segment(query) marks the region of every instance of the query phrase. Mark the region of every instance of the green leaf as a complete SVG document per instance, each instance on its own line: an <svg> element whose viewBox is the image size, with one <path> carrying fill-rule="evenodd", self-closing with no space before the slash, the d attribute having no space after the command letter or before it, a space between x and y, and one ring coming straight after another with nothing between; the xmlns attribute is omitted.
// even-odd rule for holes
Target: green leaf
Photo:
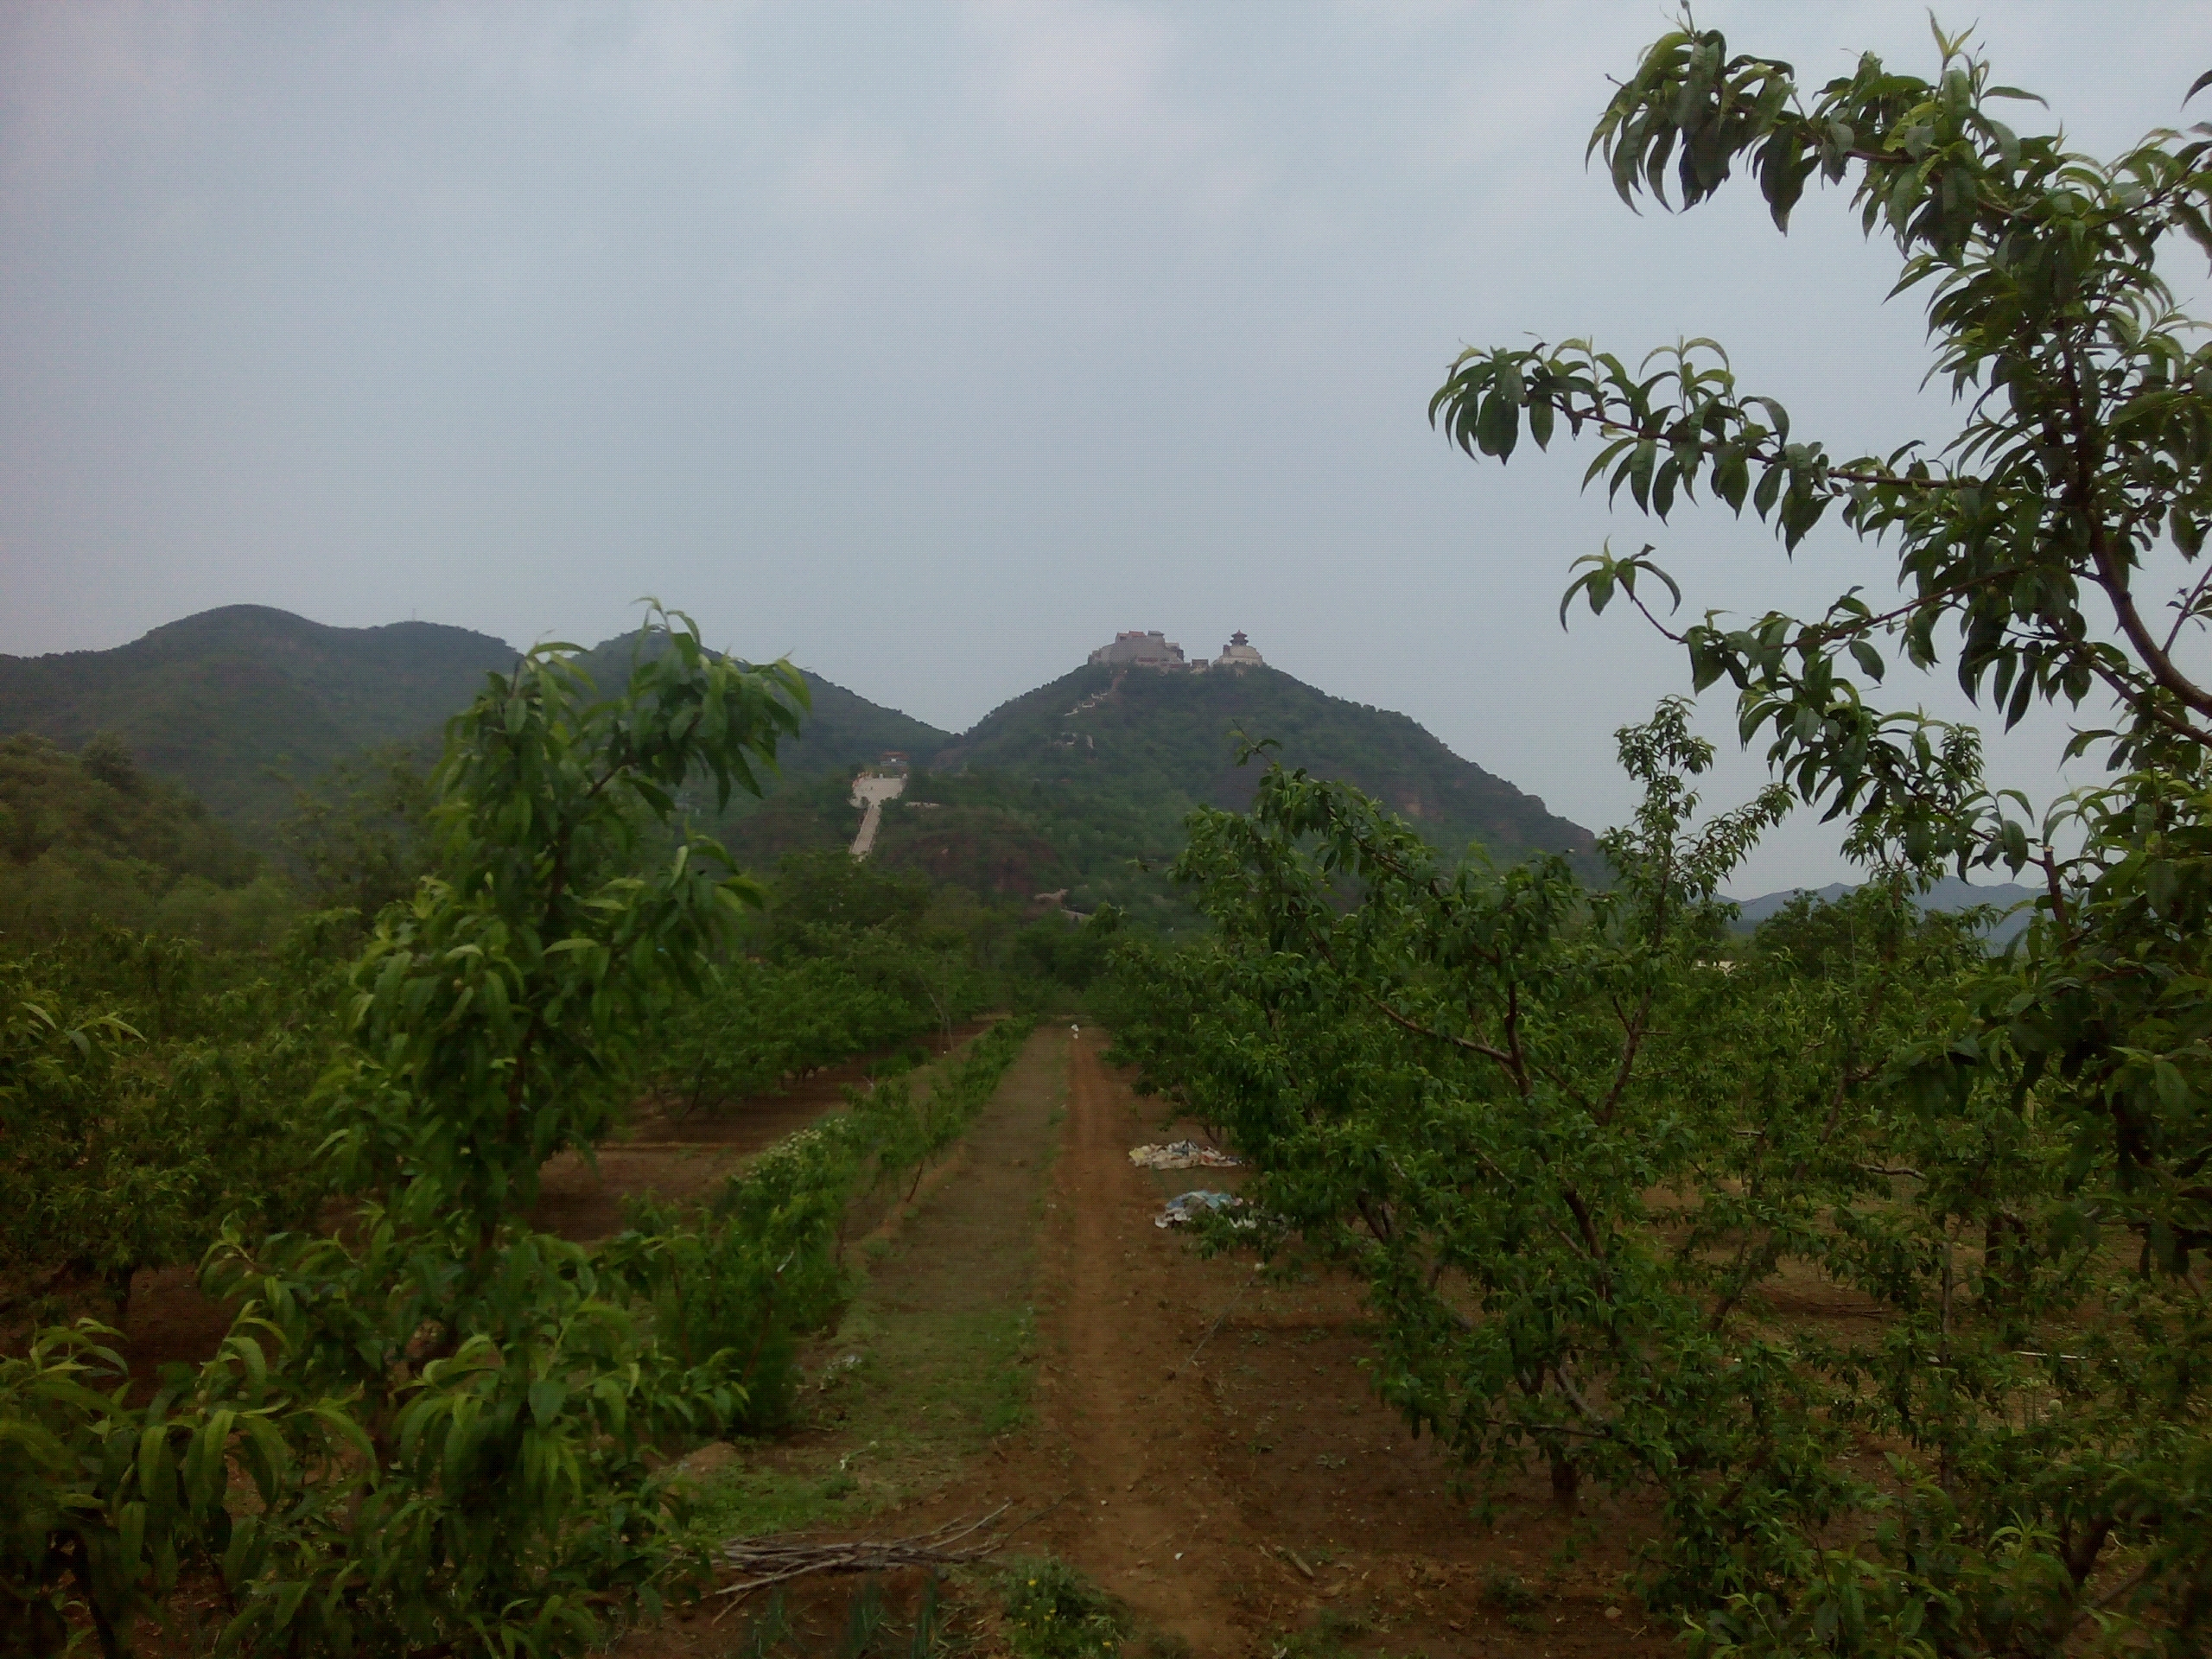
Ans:
<svg viewBox="0 0 2212 1659"><path fill-rule="evenodd" d="M1530 435L1540 448L1548 448L1554 430L1554 411L1553 404L1540 396L1528 405L1528 416Z"/></svg>
<svg viewBox="0 0 2212 1659"><path fill-rule="evenodd" d="M564 1384L551 1379L540 1379L531 1383L529 1391L529 1404L532 1419L541 1426L550 1427L556 1422L566 1401L569 1390Z"/></svg>

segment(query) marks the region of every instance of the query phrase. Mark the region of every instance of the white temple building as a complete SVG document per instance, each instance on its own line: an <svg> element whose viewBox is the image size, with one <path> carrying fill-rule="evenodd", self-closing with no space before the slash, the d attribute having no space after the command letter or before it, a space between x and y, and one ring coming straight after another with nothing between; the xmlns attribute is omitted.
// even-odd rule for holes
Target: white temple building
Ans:
<svg viewBox="0 0 2212 1659"><path fill-rule="evenodd" d="M1160 630L1118 632L1111 643L1090 652L1088 660L1093 665L1135 666L1197 671L1224 668L1240 669L1264 664L1264 659L1242 631L1235 632L1217 658L1186 659L1180 644L1166 639Z"/></svg>
<svg viewBox="0 0 2212 1659"><path fill-rule="evenodd" d="M1245 633L1241 630L1234 632L1212 665L1217 668L1243 668L1264 664L1264 660L1259 652L1250 645Z"/></svg>

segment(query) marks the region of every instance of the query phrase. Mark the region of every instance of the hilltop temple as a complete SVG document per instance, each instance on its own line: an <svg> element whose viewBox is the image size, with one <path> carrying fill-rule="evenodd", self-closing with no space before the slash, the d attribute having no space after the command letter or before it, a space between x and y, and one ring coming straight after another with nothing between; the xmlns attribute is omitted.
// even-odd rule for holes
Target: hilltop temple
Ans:
<svg viewBox="0 0 2212 1659"><path fill-rule="evenodd" d="M1246 634L1241 630L1234 632L1212 666L1218 668L1236 668L1264 665L1264 660L1259 652L1249 644Z"/></svg>
<svg viewBox="0 0 2212 1659"><path fill-rule="evenodd" d="M1242 631L1235 632L1217 658L1186 660L1180 644L1166 639L1161 631L1119 631L1111 643L1093 651L1088 658L1089 664L1199 671L1213 669L1240 669L1264 664L1264 659Z"/></svg>
<svg viewBox="0 0 2212 1659"><path fill-rule="evenodd" d="M1111 644L1091 652L1088 659L1091 664L1134 665L1162 668L1188 667L1179 644L1166 640L1160 631L1120 631Z"/></svg>

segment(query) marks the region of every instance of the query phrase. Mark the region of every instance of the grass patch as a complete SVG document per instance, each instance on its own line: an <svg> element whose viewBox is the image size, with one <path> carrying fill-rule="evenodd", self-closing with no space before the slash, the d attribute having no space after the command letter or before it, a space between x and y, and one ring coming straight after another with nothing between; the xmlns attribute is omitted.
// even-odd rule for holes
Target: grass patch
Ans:
<svg viewBox="0 0 2212 1659"><path fill-rule="evenodd" d="M1344 1659L1350 1652L1347 1641L1368 1634L1373 1628L1370 1622L1357 1614L1338 1609L1324 1609L1305 1630L1284 1635L1270 1650L1272 1659Z"/></svg>
<svg viewBox="0 0 2212 1659"><path fill-rule="evenodd" d="M1539 1597L1514 1571L1492 1566L1485 1570L1481 1593L1482 1605L1503 1616L1508 1626L1525 1633L1535 1631L1540 1626L1535 1614Z"/></svg>
<svg viewBox="0 0 2212 1659"><path fill-rule="evenodd" d="M697 1524L716 1538L803 1529L830 1520L872 1512L940 1483L995 1439L1029 1420L1036 1328L1032 1309L883 1317L862 1303L838 1332L828 1389L810 1386L802 1431L833 1431L836 1446L742 1442L739 1457L701 1478ZM857 1366L841 1363L857 1352Z"/></svg>
<svg viewBox="0 0 2212 1659"><path fill-rule="evenodd" d="M792 1624L782 1593L774 1594L741 1628L729 1652L733 1659L771 1659L771 1656L789 1655L810 1659L928 1659L968 1649L952 1639L937 1580L928 1580L909 1618L897 1617L886 1599L880 1581L872 1575L864 1580L847 1607L842 1630L834 1647L827 1649L805 1642Z"/></svg>
<svg viewBox="0 0 2212 1659"><path fill-rule="evenodd" d="M851 1513L856 1506L850 1501L861 1490L856 1478L833 1462L824 1469L793 1470L776 1467L758 1454L760 1448L743 1446L738 1458L702 1479L695 1517L695 1529L714 1540L800 1530L835 1515Z"/></svg>
<svg viewBox="0 0 2212 1659"><path fill-rule="evenodd" d="M1029 1083L1049 1092L1009 1102L1012 1115L994 1118L995 1141L955 1180L940 1186L897 1235L868 1242L864 1274L833 1336L817 1341L796 1394L789 1434L781 1443L747 1442L737 1459L701 1478L701 1527L716 1538L842 1524L943 1485L995 1440L1030 1421L1037 1339L1030 1294L1036 1223L1061 1121L1059 1078Z"/></svg>
<svg viewBox="0 0 2212 1659"><path fill-rule="evenodd" d="M1118 1659L1129 1622L1126 1607L1075 1568L1055 1557L1013 1559L996 1577L1004 1636L1015 1659Z"/></svg>

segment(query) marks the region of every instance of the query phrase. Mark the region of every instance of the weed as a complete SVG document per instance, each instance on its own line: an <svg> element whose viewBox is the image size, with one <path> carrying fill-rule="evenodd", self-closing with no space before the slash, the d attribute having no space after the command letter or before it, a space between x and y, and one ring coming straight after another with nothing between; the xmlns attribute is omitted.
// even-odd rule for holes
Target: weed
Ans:
<svg viewBox="0 0 2212 1659"><path fill-rule="evenodd" d="M776 1592L740 1631L735 1646L725 1650L731 1659L821 1659L831 1652L836 1659L938 1659L964 1649L956 1646L944 1618L938 1581L933 1577L926 1583L910 1625L901 1626L892 1615L876 1576L866 1578L849 1604L843 1634L833 1650L804 1641L791 1619L781 1592Z"/></svg>
<svg viewBox="0 0 2212 1659"><path fill-rule="evenodd" d="M1338 1609L1324 1609L1306 1629L1281 1637L1270 1651L1272 1659L1348 1659L1347 1640L1365 1634L1372 1628L1369 1621L1359 1615Z"/></svg>
<svg viewBox="0 0 2212 1659"><path fill-rule="evenodd" d="M940 1605L939 1581L934 1573L926 1583L920 1605L917 1611L908 1651L908 1659L927 1659L940 1651L947 1638Z"/></svg>
<svg viewBox="0 0 2212 1659"><path fill-rule="evenodd" d="M862 1659L884 1624L886 1617L880 1580L875 1574L869 1574L851 1602L846 1630L836 1650L836 1659Z"/></svg>
<svg viewBox="0 0 2212 1659"><path fill-rule="evenodd" d="M1018 1659L1115 1659L1121 1652L1128 1617L1121 1604L1071 1566L1055 1558L1017 1558L999 1575L998 1586L1009 1647Z"/></svg>
<svg viewBox="0 0 2212 1659"><path fill-rule="evenodd" d="M1482 1603L1494 1611L1505 1613L1528 1612L1536 1605L1537 1597L1516 1573L1510 1569L1491 1566L1484 1570L1481 1594Z"/></svg>
<svg viewBox="0 0 2212 1659"><path fill-rule="evenodd" d="M1484 1571L1481 1599L1484 1605L1503 1615L1508 1626L1518 1631L1529 1634L1541 1627L1535 1612L1539 1596L1514 1571L1493 1566Z"/></svg>
<svg viewBox="0 0 2212 1659"><path fill-rule="evenodd" d="M765 1659L793 1635L782 1593L779 1592L772 1596L762 1611L749 1621L734 1651L738 1659Z"/></svg>

